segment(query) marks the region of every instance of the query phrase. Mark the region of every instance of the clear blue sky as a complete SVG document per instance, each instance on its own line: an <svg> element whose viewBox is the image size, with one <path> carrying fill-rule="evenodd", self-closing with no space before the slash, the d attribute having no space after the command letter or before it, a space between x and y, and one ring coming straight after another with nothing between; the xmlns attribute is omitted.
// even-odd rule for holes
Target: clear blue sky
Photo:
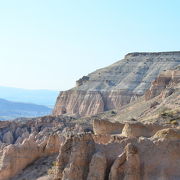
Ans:
<svg viewBox="0 0 180 180"><path fill-rule="evenodd" d="M39 89L48 89L65 90L74 86L77 79L99 68L109 65L122 58L127 52L146 51L169 51L180 50L180 0L82 0L2 0L0 3L0 85L24 88Z"/></svg>

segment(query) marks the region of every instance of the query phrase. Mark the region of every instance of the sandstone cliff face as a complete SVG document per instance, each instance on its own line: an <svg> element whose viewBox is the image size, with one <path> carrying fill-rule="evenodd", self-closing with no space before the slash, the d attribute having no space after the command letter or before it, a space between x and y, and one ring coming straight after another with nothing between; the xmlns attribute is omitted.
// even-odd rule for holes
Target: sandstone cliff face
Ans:
<svg viewBox="0 0 180 180"><path fill-rule="evenodd" d="M86 115L93 114L91 115L96 114L104 111L104 103L101 94L98 92L85 91L69 90L70 91L61 92L60 96L58 98L58 102L55 107L54 110L54 115L64 114L68 113L69 114ZM63 102L64 103L59 103L59 102Z"/></svg>
<svg viewBox="0 0 180 180"><path fill-rule="evenodd" d="M151 82L155 80L158 75L165 70L174 68L180 64L180 52L169 52L165 53L131 53L126 55L124 59L112 65L102 69L96 71L84 77L77 81L77 86L69 91L61 92L57 100L53 113L53 115L67 114L70 115L78 115L82 116L93 115L105 111L113 109L118 109L132 101L136 99L145 93L151 85Z"/></svg>
<svg viewBox="0 0 180 180"><path fill-rule="evenodd" d="M161 97L166 97L172 94L175 90L173 89L173 85L178 85L176 84L180 83L180 66L173 70L168 70L162 73L157 77L155 81L153 81L151 86L145 94L145 99L148 100L153 98L159 95L161 95ZM166 88L166 92L164 94L163 92Z"/></svg>

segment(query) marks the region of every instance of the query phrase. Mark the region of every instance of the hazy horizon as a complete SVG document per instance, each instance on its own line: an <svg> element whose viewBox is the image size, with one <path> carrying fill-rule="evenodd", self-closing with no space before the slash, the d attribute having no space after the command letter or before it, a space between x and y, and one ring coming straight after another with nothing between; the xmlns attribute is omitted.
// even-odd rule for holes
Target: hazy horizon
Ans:
<svg viewBox="0 0 180 180"><path fill-rule="evenodd" d="M118 0L110 1L85 1L81 0L77 1L40 0L38 1L9 0L0 2L0 62L1 67L0 76L0 86L28 89L66 90L75 86L75 81L95 70L111 64L121 59L129 52L150 52L173 51L178 51L180 39L179 33L180 31L180 22L179 24L180 14L179 9L180 5L180 1L176 0L172 2L167 0L151 1L140 0L136 1L130 0L126 1Z"/></svg>

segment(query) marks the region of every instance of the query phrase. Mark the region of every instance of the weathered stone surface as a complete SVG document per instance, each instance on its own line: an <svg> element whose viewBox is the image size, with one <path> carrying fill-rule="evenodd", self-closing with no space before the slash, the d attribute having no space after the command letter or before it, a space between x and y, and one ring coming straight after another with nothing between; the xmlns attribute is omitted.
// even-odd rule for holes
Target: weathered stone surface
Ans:
<svg viewBox="0 0 180 180"><path fill-rule="evenodd" d="M155 81L153 81L151 86L145 94L145 99L148 100L153 98L159 95L161 95L162 98L165 98L172 94L174 91L174 89L172 88L168 88L169 85L173 86L171 85L175 84L180 83L180 67L176 67L176 69L172 70L168 70L163 72L157 77ZM162 91L166 89L166 91L164 92Z"/></svg>
<svg viewBox="0 0 180 180"><path fill-rule="evenodd" d="M91 160L91 162L89 166L89 171L87 180L103 180L105 179L107 164L107 162L105 154L101 152L98 152L94 154Z"/></svg>
<svg viewBox="0 0 180 180"><path fill-rule="evenodd" d="M124 152L119 156L118 156L111 167L111 170L109 176L109 180L116 180L123 179L124 177L124 168L123 170L122 165L125 163L126 159L126 153Z"/></svg>
<svg viewBox="0 0 180 180"><path fill-rule="evenodd" d="M147 127L142 123L138 122L134 122L136 123L125 123L125 125L122 131L122 135L128 137L141 137L139 136L149 137L150 135L149 136L149 131Z"/></svg>
<svg viewBox="0 0 180 180"><path fill-rule="evenodd" d="M99 92L89 91L88 92L84 91L68 90L70 91L61 92L61 95L58 97L56 105L54 109L53 115L66 114L66 113L72 115L76 114L77 115L91 115L99 113L104 111L104 103L101 95ZM61 103L62 102L64 103Z"/></svg>
<svg viewBox="0 0 180 180"><path fill-rule="evenodd" d="M92 73L87 76L89 78L83 78L78 81L77 87L67 91L61 93L58 98L53 112L54 115L65 114L78 115L82 116L93 115L105 111L113 109L118 109L132 101L138 97L142 95L150 88L151 84L157 77L160 73L166 70L174 68L180 64L180 52L167 52L163 53L131 53L126 55L124 59L115 63L110 66L98 70ZM153 93L147 93L149 97L151 97L159 93L161 90L155 91L155 89ZM164 80L161 77L158 82L163 80L163 83L160 83L161 89L163 88ZM173 73L173 77L175 81L177 76ZM166 78L165 82L170 80Z"/></svg>
<svg viewBox="0 0 180 180"><path fill-rule="evenodd" d="M8 144L12 144L14 140L13 135L11 131L9 131L5 133L3 137L3 142Z"/></svg>
<svg viewBox="0 0 180 180"><path fill-rule="evenodd" d="M44 139L44 140L41 144L37 143L35 138L35 134L31 134L28 139L26 139L21 143L23 144L12 145L12 144L8 146L3 149L3 153L1 158L0 167L0 179L5 180L7 180L14 176L20 171L40 157L49 155L58 152L60 147L61 142L60 141L58 135L52 135Z"/></svg>
<svg viewBox="0 0 180 180"><path fill-rule="evenodd" d="M76 85L77 87L81 86L85 83L88 82L89 78L88 76L83 76L83 77L76 81Z"/></svg>
<svg viewBox="0 0 180 180"><path fill-rule="evenodd" d="M80 180L84 180L87 178L89 165L92 155L94 151L94 143L92 138L90 137L86 137L82 140L78 138L73 140L73 146L69 161L69 162L64 170L62 180L70 179L72 180L76 180L76 179Z"/></svg>
<svg viewBox="0 0 180 180"><path fill-rule="evenodd" d="M57 174L56 179L84 179L88 178L88 180L93 179L101 179L105 168L106 169L105 178L109 177L110 180L138 180L143 179L147 180L158 179L169 179L178 180L180 177L180 155L179 153L180 149L180 145L179 128L173 128L158 131L154 136L150 138L140 137L141 138L135 137L131 138L127 137L122 138L122 137L117 135L113 135L111 141L109 141L109 135L90 135L95 139L92 152L92 147L93 146L89 146L89 151L85 145L82 140L90 137L83 133L76 141L76 137L67 139L66 146L62 147L58 160L59 166L56 168L61 171L60 176ZM108 138L107 143L101 143L102 136L106 137ZM89 161L84 161L84 156L89 157ZM100 158L96 152L100 152L103 154ZM89 176L83 176L84 172L87 175L87 170ZM81 169L79 164L83 164L83 168L82 166ZM93 153L89 156L90 151ZM106 160L106 168L105 165L105 158ZM100 166L99 163L104 164ZM98 168L103 167L102 170ZM100 159L98 160L97 155ZM80 156L83 154L83 157ZM153 127L151 124L151 128Z"/></svg>
<svg viewBox="0 0 180 180"><path fill-rule="evenodd" d="M115 122L115 123L105 120L101 120L95 119L93 122L93 130L95 134L105 135L106 134L119 134L121 133L124 126L124 124L123 123Z"/></svg>
<svg viewBox="0 0 180 180"><path fill-rule="evenodd" d="M110 174L109 176L109 180L117 180L121 179L126 180L140 180L140 159L137 150L137 148L130 143L128 144L127 144L125 148L125 152L124 152L116 159L111 168Z"/></svg>
<svg viewBox="0 0 180 180"><path fill-rule="evenodd" d="M151 138L158 139L162 139L160 138L171 140L180 140L180 129L170 128L166 128L168 129L163 129L159 131L155 132L157 133Z"/></svg>
<svg viewBox="0 0 180 180"><path fill-rule="evenodd" d="M132 138L133 137L141 137L139 136L145 137L149 137L153 136L156 132L169 126L167 125L160 125L151 123L145 124L144 124L140 122L133 122L129 123L125 123L125 125L122 131L122 135L126 137Z"/></svg>
<svg viewBox="0 0 180 180"><path fill-rule="evenodd" d="M180 85L178 69L163 71L169 68L173 68L179 64L180 56L180 52L172 53L132 53L127 55L124 60L118 62L106 68L97 71L81 79L77 83L77 87L66 92L62 92L57 101L54 111L54 116L49 116L27 120L28 121L0 122L0 180L6 180L18 173L25 168L36 160L42 157L51 155L60 151L57 161L54 165L55 178L59 180L97 180L101 179L122 180L136 180L143 179L147 180L158 179L165 179L180 180L180 136L178 124L180 95L179 92ZM164 107L171 110L172 120L176 119L175 121L176 125L161 125L154 123L140 123L135 113L130 113L137 111L138 116L142 118L146 116L155 116L159 119L162 116L156 116ZM111 111L90 117L83 117L77 120L75 117L92 115L112 109L116 109L112 115ZM94 134L85 133L81 134L85 129L92 132L92 120L95 119L93 126ZM114 121L118 120L120 123L120 115L123 123L126 116L129 118L125 125ZM138 98L145 93L150 86L150 90L146 100L143 96ZM59 114L78 115L76 116L58 116ZM45 176L38 179L46 179L50 177ZM105 117L109 112L112 116ZM159 75L157 80L150 84ZM110 121L106 121L111 117ZM133 118L137 119L129 121ZM142 111L137 110L142 108Z"/></svg>
<svg viewBox="0 0 180 180"><path fill-rule="evenodd" d="M88 175L89 165L90 161L95 149L94 142L94 141L91 134L87 134L80 136L82 135L72 137L68 140L65 142L60 151L60 154L58 160L58 168L56 178L57 179L68 180L66 179L73 180L86 180Z"/></svg>

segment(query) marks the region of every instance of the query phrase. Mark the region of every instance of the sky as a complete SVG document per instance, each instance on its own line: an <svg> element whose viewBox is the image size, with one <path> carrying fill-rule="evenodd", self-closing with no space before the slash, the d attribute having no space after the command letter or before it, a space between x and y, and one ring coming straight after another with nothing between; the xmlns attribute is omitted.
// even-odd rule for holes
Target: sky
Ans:
<svg viewBox="0 0 180 180"><path fill-rule="evenodd" d="M175 51L180 50L180 0L116 0L15 0L0 0L0 86L5 86L32 89L43 89L66 90L75 86L75 81L93 71L111 64L123 58L128 52Z"/></svg>

